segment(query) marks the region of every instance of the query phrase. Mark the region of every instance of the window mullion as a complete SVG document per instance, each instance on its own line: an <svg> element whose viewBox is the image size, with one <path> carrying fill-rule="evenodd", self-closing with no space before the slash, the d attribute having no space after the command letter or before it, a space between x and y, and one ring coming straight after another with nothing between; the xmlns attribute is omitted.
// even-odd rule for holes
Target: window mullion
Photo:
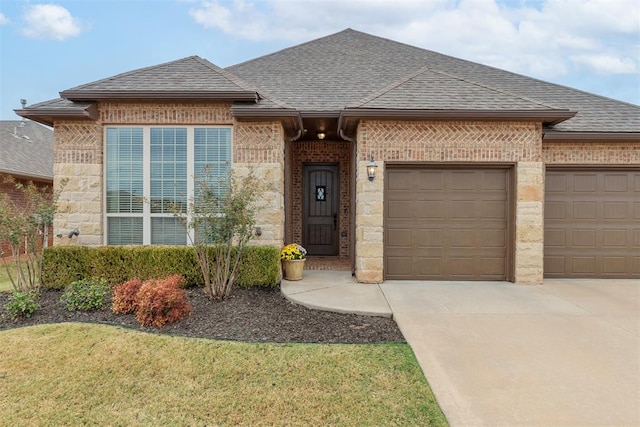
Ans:
<svg viewBox="0 0 640 427"><path fill-rule="evenodd" d="M192 207L195 194L195 173L194 169L195 157L194 149L195 143L195 132L194 127L188 127L187 130L187 224L191 224L191 218L193 214ZM188 235L187 244L191 244L194 240L194 231L190 226L187 230Z"/></svg>
<svg viewBox="0 0 640 427"><path fill-rule="evenodd" d="M143 203L143 243L148 246L151 242L151 229L150 210L151 192L150 188L151 184L151 168L150 164L151 160L150 137L150 127L147 126L143 128L143 191L145 203Z"/></svg>

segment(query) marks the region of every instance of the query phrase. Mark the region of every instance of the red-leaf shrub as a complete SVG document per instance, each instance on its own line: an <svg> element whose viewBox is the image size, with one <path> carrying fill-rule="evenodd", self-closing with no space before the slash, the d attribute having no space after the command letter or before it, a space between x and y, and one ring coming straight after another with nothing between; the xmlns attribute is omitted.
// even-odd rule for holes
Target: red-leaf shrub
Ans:
<svg viewBox="0 0 640 427"><path fill-rule="evenodd" d="M114 314L127 314L135 312L137 308L137 294L143 283L140 279L133 279L114 287L112 298L112 310Z"/></svg>
<svg viewBox="0 0 640 427"><path fill-rule="evenodd" d="M191 307L188 301L186 291L180 288L184 284L184 280L180 275L175 275L164 279L156 280L150 280L143 283L137 294L137 305L136 318L139 323L144 326L151 326L162 327L166 324L177 322L190 315L191 311Z"/></svg>

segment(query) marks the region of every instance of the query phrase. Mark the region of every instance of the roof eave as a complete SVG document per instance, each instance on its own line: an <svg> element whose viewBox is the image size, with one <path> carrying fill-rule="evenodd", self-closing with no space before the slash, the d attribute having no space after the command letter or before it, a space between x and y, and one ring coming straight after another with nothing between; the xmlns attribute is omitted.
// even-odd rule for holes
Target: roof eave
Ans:
<svg viewBox="0 0 640 427"><path fill-rule="evenodd" d="M258 93L254 91L100 91L82 90L80 91L68 90L59 93L61 97L74 101L96 101L119 100L192 100L241 101L251 101L256 102L260 99Z"/></svg>
<svg viewBox="0 0 640 427"><path fill-rule="evenodd" d="M341 114L341 118L369 118L392 119L421 120L507 120L511 121L526 120L533 120L540 121L546 125L552 125L557 124L574 117L578 112L566 110L430 110L408 109L379 109L352 108L344 110Z"/></svg>
<svg viewBox="0 0 640 427"><path fill-rule="evenodd" d="M33 174L5 169L0 169L0 174L10 175L18 179L31 180L41 181L43 182L52 183L54 178L53 175L47 175Z"/></svg>
<svg viewBox="0 0 640 427"><path fill-rule="evenodd" d="M549 130L545 129L543 132L543 141L559 141L570 142L574 141L587 142L612 141L619 141L623 142L628 141L640 141L640 132L579 132L563 131Z"/></svg>
<svg viewBox="0 0 640 427"><path fill-rule="evenodd" d="M96 106L93 104L84 108L78 108L74 109L70 108L58 109L54 108L22 109L17 109L13 111L20 116L48 126L52 127L56 120L97 120L98 116L98 111Z"/></svg>

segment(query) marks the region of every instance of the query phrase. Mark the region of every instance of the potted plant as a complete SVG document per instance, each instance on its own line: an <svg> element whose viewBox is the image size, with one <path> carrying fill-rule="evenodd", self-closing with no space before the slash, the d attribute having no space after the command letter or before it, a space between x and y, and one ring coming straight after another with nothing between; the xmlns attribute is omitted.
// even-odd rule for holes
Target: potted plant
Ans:
<svg viewBox="0 0 640 427"><path fill-rule="evenodd" d="M292 243L282 248L280 253L282 262L283 263L284 277L287 280L301 280L302 278L307 251L304 247L296 243Z"/></svg>

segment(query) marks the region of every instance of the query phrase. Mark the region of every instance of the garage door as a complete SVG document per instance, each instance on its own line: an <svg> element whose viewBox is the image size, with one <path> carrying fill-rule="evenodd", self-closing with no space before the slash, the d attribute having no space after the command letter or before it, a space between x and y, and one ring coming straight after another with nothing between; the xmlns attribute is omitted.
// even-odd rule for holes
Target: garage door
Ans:
<svg viewBox="0 0 640 427"><path fill-rule="evenodd" d="M509 174L507 169L442 169L432 168L410 169L389 167L386 172L385 183L385 243L384 270L386 279L435 280L506 280L508 259L508 214Z"/></svg>
<svg viewBox="0 0 640 427"><path fill-rule="evenodd" d="M544 265L546 277L586 278L640 278L640 170L557 170L549 169L546 175L545 206L545 250Z"/></svg>

